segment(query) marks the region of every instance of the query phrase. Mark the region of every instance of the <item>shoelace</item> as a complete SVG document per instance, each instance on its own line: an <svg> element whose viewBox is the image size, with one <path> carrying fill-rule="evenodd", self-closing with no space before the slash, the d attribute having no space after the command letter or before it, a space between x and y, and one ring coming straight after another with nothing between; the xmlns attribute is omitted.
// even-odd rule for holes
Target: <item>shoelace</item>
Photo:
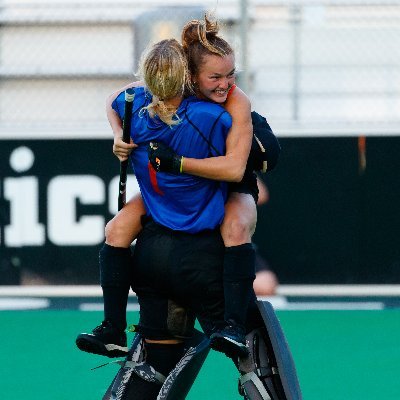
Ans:
<svg viewBox="0 0 400 400"><path fill-rule="evenodd" d="M106 321L102 321L101 325L100 325L93 329L93 332L96 333L100 332L109 326L109 323Z"/></svg>
<svg viewBox="0 0 400 400"><path fill-rule="evenodd" d="M95 367L91 368L91 370L95 370L112 364L120 364L118 365L123 366L126 361L121 359L122 360L114 360L100 365Z"/></svg>

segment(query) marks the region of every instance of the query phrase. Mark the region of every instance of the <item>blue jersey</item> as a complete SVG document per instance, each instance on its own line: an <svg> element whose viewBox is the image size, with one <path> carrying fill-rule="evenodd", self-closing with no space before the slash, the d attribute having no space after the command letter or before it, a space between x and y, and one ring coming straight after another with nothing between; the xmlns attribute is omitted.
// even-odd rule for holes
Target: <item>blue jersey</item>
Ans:
<svg viewBox="0 0 400 400"><path fill-rule="evenodd" d="M147 111L142 109L151 102L151 94L143 88L135 88L131 134L131 138L138 146L131 154L131 162L138 181L142 196L147 212L157 223L174 230L195 233L208 229L214 229L222 222L224 215L224 205L227 195L227 184L186 174L174 174L163 172L155 172L148 160L147 147L150 141L162 142L170 147L178 154L186 157L201 159L225 154L225 141L232 122L230 115L219 105L201 100L194 97L185 98L176 112L182 122L173 126L168 126L157 117L151 118ZM121 93L113 103L113 108L123 120L124 108L124 93Z"/></svg>

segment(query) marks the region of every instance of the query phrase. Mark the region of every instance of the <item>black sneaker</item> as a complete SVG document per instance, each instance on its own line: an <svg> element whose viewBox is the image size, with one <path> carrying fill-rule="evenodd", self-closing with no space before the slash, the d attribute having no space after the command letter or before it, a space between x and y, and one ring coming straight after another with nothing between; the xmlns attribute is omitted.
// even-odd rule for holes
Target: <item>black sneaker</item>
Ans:
<svg viewBox="0 0 400 400"><path fill-rule="evenodd" d="M77 336L76 340L76 344L79 349L83 351L95 354L103 355L111 358L115 357L126 356L128 352L126 333L123 331L117 331L109 321L103 321L100 325L93 329L92 333L83 333Z"/></svg>
<svg viewBox="0 0 400 400"><path fill-rule="evenodd" d="M235 325L228 325L224 328L214 333L210 336L211 342L211 346L214 350L219 351L224 353L228 356L232 358L243 357L247 356L249 352L246 343L245 335L243 329Z"/></svg>

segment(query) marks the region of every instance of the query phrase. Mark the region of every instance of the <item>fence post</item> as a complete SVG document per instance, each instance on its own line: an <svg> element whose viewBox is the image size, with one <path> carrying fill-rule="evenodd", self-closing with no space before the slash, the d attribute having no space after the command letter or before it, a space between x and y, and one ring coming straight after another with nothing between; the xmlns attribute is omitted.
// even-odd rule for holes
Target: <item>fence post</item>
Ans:
<svg viewBox="0 0 400 400"><path fill-rule="evenodd" d="M241 88L244 92L248 94L249 86L249 80L248 61L247 63L248 55L248 32L249 28L248 5L248 0L240 0L240 12L239 16L240 20L240 31L241 53L241 70L240 84Z"/></svg>

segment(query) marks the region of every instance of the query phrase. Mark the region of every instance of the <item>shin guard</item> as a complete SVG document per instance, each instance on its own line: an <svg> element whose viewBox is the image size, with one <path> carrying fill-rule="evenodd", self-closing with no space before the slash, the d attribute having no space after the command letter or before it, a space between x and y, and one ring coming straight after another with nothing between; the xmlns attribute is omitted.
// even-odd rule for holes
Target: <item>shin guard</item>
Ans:
<svg viewBox="0 0 400 400"><path fill-rule="evenodd" d="M146 363L146 355L144 345L144 341L140 334L136 334L129 351L128 355L124 361L117 362L121 365L121 367L108 389L103 397L103 400L128 400L130 392L134 391L134 386L142 386L140 380L136 380L138 376L142 380L157 386L156 392L157 394L165 380L165 376L156 371L152 366Z"/></svg>
<svg viewBox="0 0 400 400"><path fill-rule="evenodd" d="M157 386L156 390L158 394L154 399L161 400L184 400L193 384L209 352L209 339L202 333L195 330L193 337L184 341L186 350L184 354L173 369L170 372L167 377L158 372L150 365L146 361L146 354L144 342L140 334L136 335L129 352L125 360L120 362L121 367L104 396L102 400L131 400L131 393L135 393L136 387L140 387L141 391L146 386L137 379L138 377L147 382L152 384L152 386L147 385L149 392L154 390L156 384Z"/></svg>
<svg viewBox="0 0 400 400"><path fill-rule="evenodd" d="M208 338L202 333L196 330L195 331L193 337L185 341L185 343L187 350L175 367L169 374L160 390L157 400L184 400L193 384L209 352L210 348L209 346L210 342Z"/></svg>
<svg viewBox="0 0 400 400"><path fill-rule="evenodd" d="M257 305L264 323L264 326L254 330L246 336L249 348L249 355L239 360L238 368L241 374L239 381L239 392L249 400L302 400L302 396L293 359L281 326L271 304L267 302L257 301Z"/></svg>

